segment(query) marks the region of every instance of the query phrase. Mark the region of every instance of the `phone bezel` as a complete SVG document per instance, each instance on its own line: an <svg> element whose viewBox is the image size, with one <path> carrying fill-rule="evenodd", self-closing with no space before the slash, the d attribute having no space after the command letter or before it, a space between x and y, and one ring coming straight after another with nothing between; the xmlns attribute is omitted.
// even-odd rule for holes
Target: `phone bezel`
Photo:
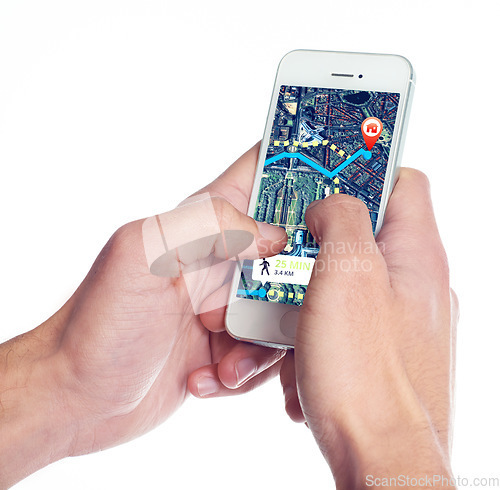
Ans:
<svg viewBox="0 0 500 490"><path fill-rule="evenodd" d="M375 234L380 230L389 196L396 180L406 131L414 81L414 74L412 66L406 58L396 55L302 50L296 50L286 54L279 63L262 141L268 143L273 123L276 105L281 85L285 85L401 93L386 173ZM293 339L287 336L281 331L280 322L284 314L290 311L300 311L300 306L250 300L235 297L240 275L240 271L238 267L232 281L230 295L225 317L226 331L236 339L278 348L293 348ZM261 146L247 215L253 216L257 199L263 167L267 151L266 145ZM353 74L353 77L335 77L332 73Z"/></svg>

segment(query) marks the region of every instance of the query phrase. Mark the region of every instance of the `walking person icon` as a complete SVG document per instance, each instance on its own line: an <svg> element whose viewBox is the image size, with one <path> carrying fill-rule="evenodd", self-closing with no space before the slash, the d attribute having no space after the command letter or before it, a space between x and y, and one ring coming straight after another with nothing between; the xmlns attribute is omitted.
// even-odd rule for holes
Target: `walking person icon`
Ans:
<svg viewBox="0 0 500 490"><path fill-rule="evenodd" d="M264 257L263 260L261 264L258 265L263 267L262 268L261 275L263 275L265 271L268 274L266 275L270 275L268 268L270 264Z"/></svg>

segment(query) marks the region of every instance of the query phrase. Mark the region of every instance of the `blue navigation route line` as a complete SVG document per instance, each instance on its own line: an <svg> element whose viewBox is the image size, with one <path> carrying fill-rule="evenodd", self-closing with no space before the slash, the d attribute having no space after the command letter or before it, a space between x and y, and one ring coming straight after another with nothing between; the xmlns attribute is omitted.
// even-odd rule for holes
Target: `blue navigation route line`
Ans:
<svg viewBox="0 0 500 490"><path fill-rule="evenodd" d="M341 164L331 171L329 171L322 167L312 160L300 153L282 152L271 157L264 162L264 166L271 164L283 158L297 158L324 175L329 178L332 178L354 161L361 156L363 156L365 160L370 160L372 156L371 152L362 148L361 148ZM255 290L238 289L236 294L241 295L265 297L267 292L263 287Z"/></svg>
<svg viewBox="0 0 500 490"><path fill-rule="evenodd" d="M238 289L237 292L238 295L257 295L263 298L266 294L267 293L265 289L261 287L260 289L254 290Z"/></svg>
<svg viewBox="0 0 500 490"><path fill-rule="evenodd" d="M264 162L264 166L268 165L283 158L297 158L313 168L327 177L332 178L346 167L352 162L361 156L363 156L365 160L370 160L373 154L369 151L361 148L341 164L331 171L329 171L322 167L312 160L300 153L282 152L271 157Z"/></svg>

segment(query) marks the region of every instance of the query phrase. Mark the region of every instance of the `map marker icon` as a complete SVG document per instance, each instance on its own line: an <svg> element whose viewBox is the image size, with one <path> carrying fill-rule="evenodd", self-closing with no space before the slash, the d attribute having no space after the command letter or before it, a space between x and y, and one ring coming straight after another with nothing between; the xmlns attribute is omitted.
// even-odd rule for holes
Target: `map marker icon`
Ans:
<svg viewBox="0 0 500 490"><path fill-rule="evenodd" d="M371 150L374 145L377 141L382 131L383 127L382 122L378 118L374 117L369 117L364 120L361 126L361 131L368 150Z"/></svg>

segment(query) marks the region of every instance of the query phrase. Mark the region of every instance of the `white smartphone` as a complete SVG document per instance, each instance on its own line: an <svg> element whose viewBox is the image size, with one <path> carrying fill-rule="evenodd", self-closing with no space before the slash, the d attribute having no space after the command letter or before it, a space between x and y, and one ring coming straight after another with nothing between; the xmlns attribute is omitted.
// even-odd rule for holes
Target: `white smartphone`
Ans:
<svg viewBox="0 0 500 490"><path fill-rule="evenodd" d="M401 158L415 80L412 66L406 58L395 55L298 50L285 55L279 65L258 161L248 214L258 221L265 221L285 228L288 235L287 247L277 255L253 261L241 261L233 279L225 320L227 332L236 339L281 348L293 348L299 309L306 293L308 283L319 247L306 226L304 218L307 206L313 201L335 193L344 193L356 196L365 202L370 212L374 234L379 233L387 203L395 181Z"/></svg>

